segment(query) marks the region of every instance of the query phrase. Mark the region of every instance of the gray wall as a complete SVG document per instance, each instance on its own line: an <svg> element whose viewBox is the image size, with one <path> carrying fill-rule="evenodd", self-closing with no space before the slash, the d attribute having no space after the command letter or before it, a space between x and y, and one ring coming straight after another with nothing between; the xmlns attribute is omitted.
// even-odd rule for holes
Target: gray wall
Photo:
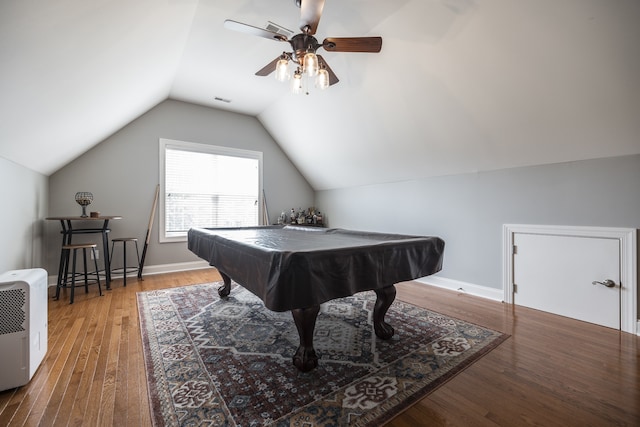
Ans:
<svg viewBox="0 0 640 427"><path fill-rule="evenodd" d="M49 177L49 216L80 215L82 209L73 201L76 191L91 191L95 198L87 210L100 212L104 215L121 215L125 219L111 222L111 237L137 237L143 243L156 186L159 181L159 139L163 138L253 150L263 152L263 183L271 219L275 221L280 211L294 207L312 205L314 196L312 188L284 154L256 118L172 100L160 104L63 168ZM187 248L185 243L158 243L158 217L156 212L151 241L144 266L164 265L199 260ZM46 263L50 269L57 268L60 244L59 225L51 222L46 226L49 239ZM50 270L50 274L57 274L57 270Z"/></svg>
<svg viewBox="0 0 640 427"><path fill-rule="evenodd" d="M264 184L272 221L283 210L314 205L326 215L329 226L365 230L437 235L446 240L445 262L441 276L500 290L502 282L502 225L506 223L624 227L640 228L640 155L636 155L442 177L317 192L315 197L312 189L255 118L175 101L165 101L50 177L48 190L46 177L0 158L0 195L2 199L0 271L20 268L45 267L51 275L56 273L60 241L59 224L42 221L45 216L78 215L81 208L72 200L76 191L93 191L94 203L88 208L107 214L120 214L125 218L112 224L112 236L144 237L155 187L158 182L158 138L165 138L258 150L264 153ZM161 265L198 260L186 248L184 243L158 244L157 215L146 265Z"/></svg>
<svg viewBox="0 0 640 427"><path fill-rule="evenodd" d="M419 180L316 192L316 206L327 214L327 221L331 227L440 236L446 241L444 266L440 276L491 288L502 288L502 225L506 223L640 228L640 155L628 156L452 176L445 176Z"/></svg>
<svg viewBox="0 0 640 427"><path fill-rule="evenodd" d="M47 180L45 176L0 157L0 198L1 202L0 217L0 273L10 270L43 267L44 228L43 224L47 206Z"/></svg>

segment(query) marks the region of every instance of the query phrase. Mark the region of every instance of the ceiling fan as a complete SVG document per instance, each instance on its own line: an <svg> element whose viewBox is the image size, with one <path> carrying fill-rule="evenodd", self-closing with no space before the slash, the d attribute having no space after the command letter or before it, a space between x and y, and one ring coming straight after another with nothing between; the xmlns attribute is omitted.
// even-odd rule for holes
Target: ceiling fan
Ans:
<svg viewBox="0 0 640 427"><path fill-rule="evenodd" d="M288 69L289 62L293 62L296 69L293 76L293 88L294 92L302 91L302 76L306 75L311 77L316 76L316 86L323 89L338 82L338 78L321 55L317 55L316 51L321 48L331 52L354 52L375 53L380 52L382 44L382 37L333 37L325 38L320 44L314 36L323 11L325 0L294 0L295 5L301 9L299 26L301 33L295 35L290 38L280 33L231 20L225 20L224 24L225 28L281 42L289 42L293 52L284 52L264 67L254 74L265 77L275 71L278 81L288 80L290 76Z"/></svg>

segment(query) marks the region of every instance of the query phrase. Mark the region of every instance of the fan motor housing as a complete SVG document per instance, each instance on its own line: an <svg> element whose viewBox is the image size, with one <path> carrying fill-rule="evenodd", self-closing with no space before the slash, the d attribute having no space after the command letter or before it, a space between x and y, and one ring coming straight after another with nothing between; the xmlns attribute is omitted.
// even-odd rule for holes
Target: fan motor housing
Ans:
<svg viewBox="0 0 640 427"><path fill-rule="evenodd" d="M292 37L290 41L293 51L293 55L294 59L298 60L304 57L305 53L310 50L315 53L315 52L320 45L318 44L317 40L314 36L306 34L301 33Z"/></svg>

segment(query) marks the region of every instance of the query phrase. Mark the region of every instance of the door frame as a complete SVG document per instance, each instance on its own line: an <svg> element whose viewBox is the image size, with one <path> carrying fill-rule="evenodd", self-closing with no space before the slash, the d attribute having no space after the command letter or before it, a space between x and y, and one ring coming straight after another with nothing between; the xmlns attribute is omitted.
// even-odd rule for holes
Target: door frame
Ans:
<svg viewBox="0 0 640 427"><path fill-rule="evenodd" d="M637 309L637 230L633 228L622 228L575 226L530 225L522 224L503 224L503 280L504 302L513 304L514 271L513 267L514 259L513 255L514 237L515 233L546 235L583 237L606 238L618 239L620 243L620 281L621 285L620 294L621 331L634 334L640 334L638 326Z"/></svg>

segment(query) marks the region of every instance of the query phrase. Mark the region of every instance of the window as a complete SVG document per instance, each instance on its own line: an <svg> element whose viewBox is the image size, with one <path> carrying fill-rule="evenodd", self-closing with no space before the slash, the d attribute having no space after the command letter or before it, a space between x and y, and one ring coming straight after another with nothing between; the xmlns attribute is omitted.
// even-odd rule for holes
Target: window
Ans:
<svg viewBox="0 0 640 427"><path fill-rule="evenodd" d="M160 242L185 241L189 227L235 227L259 225L261 203L260 198L262 183L262 153L260 152L164 139L160 139L160 181L161 185L159 218Z"/></svg>

